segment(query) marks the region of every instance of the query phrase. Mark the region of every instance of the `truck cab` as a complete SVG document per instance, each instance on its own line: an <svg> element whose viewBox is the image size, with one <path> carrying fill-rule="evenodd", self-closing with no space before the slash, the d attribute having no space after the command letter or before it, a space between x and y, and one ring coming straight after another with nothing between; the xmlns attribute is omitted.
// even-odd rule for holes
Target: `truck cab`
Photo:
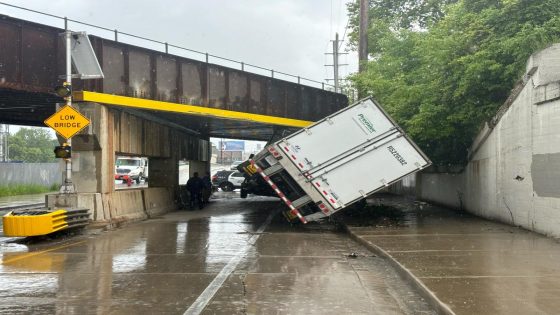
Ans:
<svg viewBox="0 0 560 315"><path fill-rule="evenodd" d="M148 180L148 159L143 157L134 157L120 156L116 158L115 169L115 179L124 179L125 175L135 181L139 184L141 180Z"/></svg>

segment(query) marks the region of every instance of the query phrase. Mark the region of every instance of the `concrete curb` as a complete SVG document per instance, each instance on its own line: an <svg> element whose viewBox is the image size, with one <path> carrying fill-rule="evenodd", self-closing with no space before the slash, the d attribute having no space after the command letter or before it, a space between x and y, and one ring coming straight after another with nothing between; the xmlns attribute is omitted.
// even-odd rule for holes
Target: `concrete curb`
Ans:
<svg viewBox="0 0 560 315"><path fill-rule="evenodd" d="M381 257L386 258L389 262L396 270L401 277L410 283L427 302L436 310L438 314L451 315L456 315L447 304L443 303L427 286L410 271L384 250L378 246L371 243L360 237L352 231L345 223L341 222L341 224L345 230L354 240L363 245L376 254Z"/></svg>

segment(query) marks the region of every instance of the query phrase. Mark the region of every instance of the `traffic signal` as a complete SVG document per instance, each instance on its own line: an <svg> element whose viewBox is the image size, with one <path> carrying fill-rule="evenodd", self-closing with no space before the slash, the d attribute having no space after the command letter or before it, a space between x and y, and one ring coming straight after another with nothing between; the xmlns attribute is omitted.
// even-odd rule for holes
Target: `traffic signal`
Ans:
<svg viewBox="0 0 560 315"><path fill-rule="evenodd" d="M63 85L54 87L54 90L57 95L64 98L68 97L72 94L72 90L70 85L66 84Z"/></svg>
<svg viewBox="0 0 560 315"><path fill-rule="evenodd" d="M71 146L65 145L61 146L56 146L54 150L55 156L57 158L61 158L66 159L71 158Z"/></svg>

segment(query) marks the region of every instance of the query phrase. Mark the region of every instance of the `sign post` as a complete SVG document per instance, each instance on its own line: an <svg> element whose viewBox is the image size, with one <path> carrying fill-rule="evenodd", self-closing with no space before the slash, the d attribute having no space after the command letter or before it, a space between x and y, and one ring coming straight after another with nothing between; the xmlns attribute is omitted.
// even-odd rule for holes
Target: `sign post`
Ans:
<svg viewBox="0 0 560 315"><path fill-rule="evenodd" d="M71 155L72 137L77 133L89 125L90 121L84 116L72 107L72 61L77 70L76 78L85 79L96 79L103 78L104 76L88 37L85 32L73 32L68 29L61 35L64 35L66 47L66 71L63 86L56 88L58 94L65 98L65 106L63 107L45 121L46 125L54 129L58 134L66 139L61 149L57 148L54 152L62 152L66 151L69 153L63 157L65 161L65 179L63 184L60 189L60 193L75 193L76 190L72 182L72 162Z"/></svg>

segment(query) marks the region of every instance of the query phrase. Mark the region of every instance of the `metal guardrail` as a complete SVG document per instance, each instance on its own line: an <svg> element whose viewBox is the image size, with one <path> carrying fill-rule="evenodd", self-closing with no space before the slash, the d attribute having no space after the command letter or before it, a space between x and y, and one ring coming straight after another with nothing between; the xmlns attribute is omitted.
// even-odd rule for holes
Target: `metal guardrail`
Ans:
<svg viewBox="0 0 560 315"><path fill-rule="evenodd" d="M3 2L0 2L0 5L2 5L54 18L59 19L64 21L64 29L68 29L68 23L70 22L86 26L113 33L114 37L114 41L119 42L119 35L122 35L156 44L162 45L165 53L169 53L169 47L194 53L203 56L206 63L209 63L210 58L235 63L239 65L242 71L246 71L246 67L257 69L269 72L271 78L275 78L274 75L277 74L282 75L289 78L296 79L299 85L303 81L311 83L320 84L321 88L329 87L334 88L334 85L327 83L299 76L256 65L235 60L188 48L168 43L129 33L120 31L113 29L76 20L52 14L15 5Z"/></svg>

